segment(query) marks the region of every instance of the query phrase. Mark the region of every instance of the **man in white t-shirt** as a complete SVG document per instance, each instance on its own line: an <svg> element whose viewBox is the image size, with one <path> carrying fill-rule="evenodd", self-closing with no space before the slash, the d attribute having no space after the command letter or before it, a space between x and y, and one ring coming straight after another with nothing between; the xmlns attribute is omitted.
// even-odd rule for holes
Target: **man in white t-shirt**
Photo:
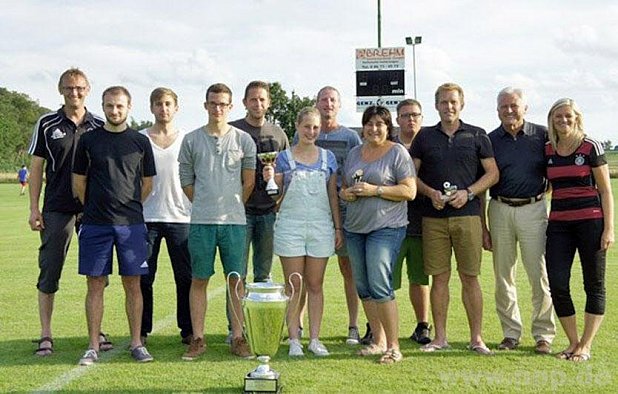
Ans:
<svg viewBox="0 0 618 394"><path fill-rule="evenodd" d="M153 90L150 96L150 108L155 120L154 125L141 131L150 141L154 155L157 174L154 178L152 192L143 205L145 219L148 230L149 251L148 258L149 273L141 277L141 287L144 303L141 333L143 343L152 331L153 321L153 285L157 269L158 256L162 239L165 239L173 271L176 288L177 323L183 343L188 344L192 337L192 330L189 301L189 294L191 283L191 266L188 245L189 226L191 210L191 203L184 194L180 185L179 167L177 159L185 132L176 128L173 121L178 108L178 99L175 92L168 88L160 87Z"/></svg>

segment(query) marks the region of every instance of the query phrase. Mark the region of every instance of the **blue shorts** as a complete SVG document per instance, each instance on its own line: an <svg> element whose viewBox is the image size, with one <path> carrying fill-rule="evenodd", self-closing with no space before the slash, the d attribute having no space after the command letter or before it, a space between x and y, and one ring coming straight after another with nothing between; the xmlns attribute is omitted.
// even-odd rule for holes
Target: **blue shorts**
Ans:
<svg viewBox="0 0 618 394"><path fill-rule="evenodd" d="M131 225L104 225L82 224L78 234L79 244L79 274L96 277L112 274L113 247L115 247L119 268L119 275L124 276L136 276L148 274L147 256L148 252L147 233L146 225L143 223Z"/></svg>
<svg viewBox="0 0 618 394"><path fill-rule="evenodd" d="M246 242L246 225L201 224L191 224L189 233L188 246L191 258L192 274L193 278L198 279L208 279L215 273L214 266L217 248L219 249L219 253L225 276L231 272L238 272L241 277L246 276L246 271L244 247Z"/></svg>

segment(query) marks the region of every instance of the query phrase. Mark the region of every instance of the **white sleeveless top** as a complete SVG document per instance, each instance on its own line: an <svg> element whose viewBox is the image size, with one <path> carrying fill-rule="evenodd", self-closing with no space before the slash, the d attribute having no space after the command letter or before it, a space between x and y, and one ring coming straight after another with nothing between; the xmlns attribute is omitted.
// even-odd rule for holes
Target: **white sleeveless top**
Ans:
<svg viewBox="0 0 618 394"><path fill-rule="evenodd" d="M139 131L148 137L152 147L154 155L157 174L153 179L153 189L149 196L143 204L143 214L146 222L185 223L189 223L191 214L191 203L182 191L179 175L179 168L178 157L180 149L185 132L180 129L173 144L164 149L155 144L148 134L147 129Z"/></svg>

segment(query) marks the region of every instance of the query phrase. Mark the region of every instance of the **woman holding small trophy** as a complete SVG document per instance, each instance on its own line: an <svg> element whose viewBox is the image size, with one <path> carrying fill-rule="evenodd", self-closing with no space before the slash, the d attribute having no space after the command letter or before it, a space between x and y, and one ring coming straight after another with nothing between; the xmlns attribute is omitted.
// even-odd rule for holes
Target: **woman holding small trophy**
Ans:
<svg viewBox="0 0 618 394"><path fill-rule="evenodd" d="M403 146L388 140L393 126L390 112L386 107L372 106L365 110L362 117L363 144L351 150L345 162L340 197L347 202L347 214L344 226L347 246L351 261L355 284L373 334L374 342L357 353L362 356L380 355L380 364L390 364L401 361L403 357L399 349L398 335L399 318L392 283L392 273L408 223L407 210L407 201L416 198L415 172L411 157Z"/></svg>
<svg viewBox="0 0 618 394"><path fill-rule="evenodd" d="M337 163L333 153L314 145L320 131L320 115L317 109L308 107L301 110L298 115L296 125L299 139L297 144L277 155L275 166L265 165L263 172L264 180L268 182L274 179L280 191L279 196L272 196L280 200L280 206L274 229L274 253L280 256L285 279L288 287L293 283L294 289L299 290L301 285L300 275L308 296L308 308L310 336L309 350L317 356L329 356L327 348L319 341L319 335L323 312L323 280L328 259L343 242L336 188L336 177ZM300 291L296 291L290 301L287 319L289 338L289 356L304 356L303 349L299 336Z"/></svg>

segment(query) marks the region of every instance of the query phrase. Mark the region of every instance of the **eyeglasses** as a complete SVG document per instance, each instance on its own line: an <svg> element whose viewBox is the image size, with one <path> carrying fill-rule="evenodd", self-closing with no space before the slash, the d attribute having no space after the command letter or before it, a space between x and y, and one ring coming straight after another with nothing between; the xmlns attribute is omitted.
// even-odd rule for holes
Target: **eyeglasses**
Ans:
<svg viewBox="0 0 618 394"><path fill-rule="evenodd" d="M83 93L87 88L86 86L63 86L62 88L64 92L70 93L75 90L79 93Z"/></svg>
<svg viewBox="0 0 618 394"><path fill-rule="evenodd" d="M399 115L400 118L405 119L412 119L412 118L416 119L422 116L422 113L403 113Z"/></svg>
<svg viewBox="0 0 618 394"><path fill-rule="evenodd" d="M208 102L207 105L212 108L219 108L224 109L230 106L230 103L224 103Z"/></svg>

